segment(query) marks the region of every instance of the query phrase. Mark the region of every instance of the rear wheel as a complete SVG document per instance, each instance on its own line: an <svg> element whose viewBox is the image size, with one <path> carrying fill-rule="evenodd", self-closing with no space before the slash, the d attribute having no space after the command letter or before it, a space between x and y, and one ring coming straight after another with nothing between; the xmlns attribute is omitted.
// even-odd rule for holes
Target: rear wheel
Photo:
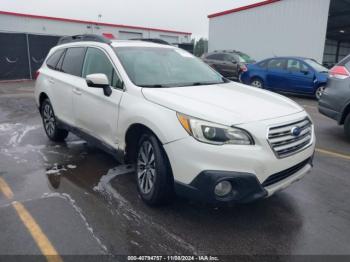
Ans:
<svg viewBox="0 0 350 262"><path fill-rule="evenodd" d="M345 120L344 127L344 131L346 136L350 141L350 113L349 113L346 118Z"/></svg>
<svg viewBox="0 0 350 262"><path fill-rule="evenodd" d="M41 109L41 114L45 131L49 139L56 142L60 142L62 141L68 136L69 132L66 130L57 127L57 124L55 115L51 104L49 99L45 99L42 104Z"/></svg>
<svg viewBox="0 0 350 262"><path fill-rule="evenodd" d="M139 141L136 165L137 185L140 196L148 205L158 205L167 203L171 201L173 197L173 179L169 162L164 151L157 138L151 133L143 134Z"/></svg>
<svg viewBox="0 0 350 262"><path fill-rule="evenodd" d="M325 90L325 86L322 86L318 87L318 88L315 93L315 96L317 100L319 100L323 94Z"/></svg>
<svg viewBox="0 0 350 262"><path fill-rule="evenodd" d="M264 84L262 80L257 78L254 78L251 82L251 86L262 89L264 88Z"/></svg>

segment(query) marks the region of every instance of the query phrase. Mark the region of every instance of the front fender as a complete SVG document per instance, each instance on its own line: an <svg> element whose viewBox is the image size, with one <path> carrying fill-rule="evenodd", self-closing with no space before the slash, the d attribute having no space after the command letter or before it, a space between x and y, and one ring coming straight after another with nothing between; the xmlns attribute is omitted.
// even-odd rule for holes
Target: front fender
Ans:
<svg viewBox="0 0 350 262"><path fill-rule="evenodd" d="M142 124L151 130L158 138L162 144L165 144L190 136L181 125L177 118L175 111L159 105L149 101L140 96L135 96L125 93L119 107L119 111L117 133L119 148L123 150L125 149L125 139L127 131L132 124Z"/></svg>

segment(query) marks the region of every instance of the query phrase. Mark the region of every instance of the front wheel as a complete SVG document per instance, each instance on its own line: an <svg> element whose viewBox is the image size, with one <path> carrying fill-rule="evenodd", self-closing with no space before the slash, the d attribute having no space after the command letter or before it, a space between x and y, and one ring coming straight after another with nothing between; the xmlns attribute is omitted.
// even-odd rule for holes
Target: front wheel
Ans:
<svg viewBox="0 0 350 262"><path fill-rule="evenodd" d="M49 139L56 142L61 142L68 136L69 132L66 130L58 128L55 115L51 104L49 99L45 99L42 104L41 109L41 114L45 131Z"/></svg>
<svg viewBox="0 0 350 262"><path fill-rule="evenodd" d="M158 140L153 134L148 133L143 135L142 135L139 141L136 165L137 185L138 191L143 201L150 205L158 205L167 203L171 201L173 197L174 183L169 162L164 150Z"/></svg>
<svg viewBox="0 0 350 262"><path fill-rule="evenodd" d="M322 86L318 87L315 93L315 96L317 100L321 100L320 99L323 94L325 90L325 86Z"/></svg>
<svg viewBox="0 0 350 262"><path fill-rule="evenodd" d="M262 89L264 88L264 85L263 81L257 78L253 79L251 82L251 86Z"/></svg>
<svg viewBox="0 0 350 262"><path fill-rule="evenodd" d="M344 127L344 131L346 136L349 141L350 139L350 114L349 112L345 120Z"/></svg>

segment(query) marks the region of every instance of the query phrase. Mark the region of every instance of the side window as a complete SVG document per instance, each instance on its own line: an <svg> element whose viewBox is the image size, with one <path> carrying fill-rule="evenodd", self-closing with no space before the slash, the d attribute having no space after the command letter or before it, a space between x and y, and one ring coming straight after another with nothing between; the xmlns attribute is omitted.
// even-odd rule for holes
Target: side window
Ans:
<svg viewBox="0 0 350 262"><path fill-rule="evenodd" d="M301 71L309 71L310 69L308 68L310 67L306 65L306 64L302 62L301 65Z"/></svg>
<svg viewBox="0 0 350 262"><path fill-rule="evenodd" d="M301 71L301 67L302 65L300 61L298 60L293 59L289 59L288 62L287 66L287 70L293 72L299 72Z"/></svg>
<svg viewBox="0 0 350 262"><path fill-rule="evenodd" d="M208 56L207 55L207 59L212 60L217 60L218 58L218 54L212 54Z"/></svg>
<svg viewBox="0 0 350 262"><path fill-rule="evenodd" d="M66 49L65 49L58 62L55 69L59 71L63 71L61 69L62 67L63 61L65 57Z"/></svg>
<svg viewBox="0 0 350 262"><path fill-rule="evenodd" d="M228 62L237 61L235 62L239 61L232 55L228 54L224 54L224 60Z"/></svg>
<svg viewBox="0 0 350 262"><path fill-rule="evenodd" d="M271 59L268 63L268 69L273 70L285 70L287 61L284 59Z"/></svg>
<svg viewBox="0 0 350 262"><path fill-rule="evenodd" d="M116 73L110 61L104 52L96 48L88 48L85 58L82 74L83 79L84 77L85 79L87 75L92 74L100 73L105 74L108 78L109 82L112 87L120 88L121 84L121 80L120 79Z"/></svg>
<svg viewBox="0 0 350 262"><path fill-rule="evenodd" d="M57 64L63 53L65 49L60 49L55 52L48 58L46 63L49 68L51 69L55 69Z"/></svg>
<svg viewBox="0 0 350 262"><path fill-rule="evenodd" d="M65 73L77 76L81 76L82 67L86 48L77 47L73 47L67 49L62 65L61 71Z"/></svg>

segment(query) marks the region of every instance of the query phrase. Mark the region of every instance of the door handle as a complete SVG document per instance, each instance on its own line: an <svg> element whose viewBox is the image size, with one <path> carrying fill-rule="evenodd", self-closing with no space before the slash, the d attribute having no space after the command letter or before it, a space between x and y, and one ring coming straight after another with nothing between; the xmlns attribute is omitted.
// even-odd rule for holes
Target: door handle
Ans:
<svg viewBox="0 0 350 262"><path fill-rule="evenodd" d="M73 91L75 94L79 95L83 94L82 93L79 88L74 88Z"/></svg>
<svg viewBox="0 0 350 262"><path fill-rule="evenodd" d="M56 82L51 78L48 80L50 84L54 84Z"/></svg>

